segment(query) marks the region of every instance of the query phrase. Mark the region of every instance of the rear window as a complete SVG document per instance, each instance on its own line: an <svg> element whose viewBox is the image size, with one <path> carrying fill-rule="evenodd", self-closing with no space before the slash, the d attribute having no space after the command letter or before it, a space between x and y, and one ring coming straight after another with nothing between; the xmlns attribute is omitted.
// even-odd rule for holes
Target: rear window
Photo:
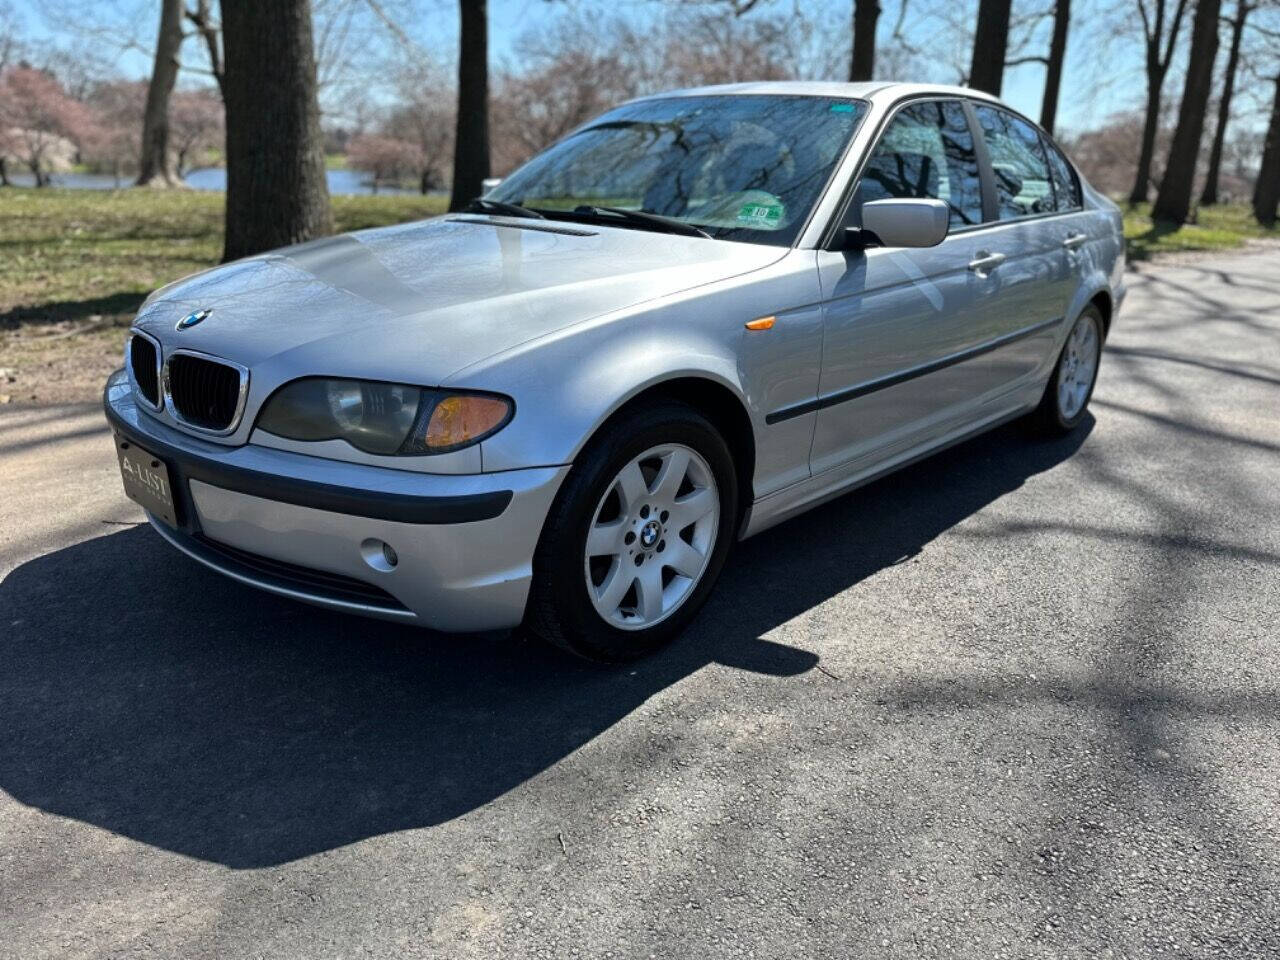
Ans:
<svg viewBox="0 0 1280 960"><path fill-rule="evenodd" d="M1082 196L1078 178L1065 157L1052 142L1045 138L1044 143L1047 152L1056 201L1056 208L1060 213L1082 208Z"/></svg>
<svg viewBox="0 0 1280 960"><path fill-rule="evenodd" d="M997 219L1004 220L1055 212L1055 196L1044 146L1036 128L1007 112L990 106L975 104L974 109L983 132L997 191Z"/></svg>

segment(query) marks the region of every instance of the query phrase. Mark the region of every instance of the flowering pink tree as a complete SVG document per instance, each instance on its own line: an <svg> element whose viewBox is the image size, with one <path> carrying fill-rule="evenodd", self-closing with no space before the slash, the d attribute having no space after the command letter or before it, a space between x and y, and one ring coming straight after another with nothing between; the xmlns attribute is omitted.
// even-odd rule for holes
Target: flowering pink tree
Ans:
<svg viewBox="0 0 1280 960"><path fill-rule="evenodd" d="M96 123L80 134L78 141L82 160L97 168L114 174L118 183L124 175L132 176L138 165L143 111L146 95L146 84L139 82L100 83L87 98L88 105L95 115Z"/></svg>
<svg viewBox="0 0 1280 960"><path fill-rule="evenodd" d="M396 179L403 174L414 174L422 168L421 148L408 141L388 136L360 135L353 138L347 145L346 154L349 165L353 168L372 173L375 193L379 181Z"/></svg>
<svg viewBox="0 0 1280 960"><path fill-rule="evenodd" d="M67 95L56 79L47 72L26 67L7 70L0 80L0 127L5 129L11 156L27 166L35 176L37 186L48 186L49 171L56 161L68 162L75 153L78 142L93 130L94 118L88 107Z"/></svg>
<svg viewBox="0 0 1280 960"><path fill-rule="evenodd" d="M209 89L177 92L171 97L169 123L170 147L176 158L176 169L180 177L199 162L200 155L223 144L225 133L225 112L221 98L216 89Z"/></svg>

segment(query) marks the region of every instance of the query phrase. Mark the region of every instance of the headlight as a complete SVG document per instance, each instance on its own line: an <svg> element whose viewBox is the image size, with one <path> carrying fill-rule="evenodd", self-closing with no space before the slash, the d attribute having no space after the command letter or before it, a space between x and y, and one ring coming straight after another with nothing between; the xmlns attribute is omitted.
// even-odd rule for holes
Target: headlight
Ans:
<svg viewBox="0 0 1280 960"><path fill-rule="evenodd" d="M505 426L514 412L511 400L492 394L431 390L405 385L345 379L307 378L288 383L269 398L257 420L257 427L280 437L304 441L342 439L364 452L380 455L426 455L450 452L476 443Z"/></svg>

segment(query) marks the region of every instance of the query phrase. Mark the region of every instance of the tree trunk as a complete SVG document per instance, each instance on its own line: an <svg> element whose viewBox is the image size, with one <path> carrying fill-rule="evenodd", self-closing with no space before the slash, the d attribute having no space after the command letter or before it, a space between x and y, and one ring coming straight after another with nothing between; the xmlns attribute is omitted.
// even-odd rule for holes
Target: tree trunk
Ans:
<svg viewBox="0 0 1280 960"><path fill-rule="evenodd" d="M1280 204L1280 73L1275 78L1275 94L1260 167L1253 197L1253 209L1255 217L1265 227L1275 227L1277 220L1278 208Z"/></svg>
<svg viewBox="0 0 1280 960"><path fill-rule="evenodd" d="M1234 90L1234 84L1243 32L1247 17L1251 9L1246 0L1237 0L1236 14L1232 22L1232 35L1222 93L1218 108L1217 122L1209 160L1207 174L1200 201L1200 206L1210 206L1218 203L1218 190L1221 163L1226 131L1230 118L1230 108Z"/></svg>
<svg viewBox="0 0 1280 960"><path fill-rule="evenodd" d="M853 16L853 36L851 66L849 78L851 82L868 81L873 79L875 55L877 22L881 11L878 0L855 0Z"/></svg>
<svg viewBox="0 0 1280 960"><path fill-rule="evenodd" d="M1192 30L1190 55L1179 117L1166 167L1152 212L1153 219L1183 225L1189 218L1197 163L1203 138L1207 108L1212 86L1214 63L1219 43L1219 20L1221 0L1198 0Z"/></svg>
<svg viewBox="0 0 1280 960"><path fill-rule="evenodd" d="M175 186L182 183L173 168L169 150L169 104L179 68L179 57L182 40L183 0L162 0L160 22L153 70L146 99L137 186Z"/></svg>
<svg viewBox="0 0 1280 960"><path fill-rule="evenodd" d="M980 0L976 28L969 84L972 88L990 93L994 96L1000 96L1007 48L1011 0Z"/></svg>
<svg viewBox="0 0 1280 960"><path fill-rule="evenodd" d="M227 189L224 262L333 232L317 100L310 0L222 0L225 71Z"/></svg>
<svg viewBox="0 0 1280 960"><path fill-rule="evenodd" d="M1151 167L1154 155L1155 139L1158 131L1162 97L1163 71L1158 78L1148 73L1148 94L1140 152L1134 186L1129 197L1129 204L1134 205L1146 202L1149 196Z"/></svg>
<svg viewBox="0 0 1280 960"><path fill-rule="evenodd" d="M1055 125L1070 17L1070 0L1057 0L1055 6L1053 30L1049 53L1041 116L1041 125L1048 133L1053 134Z"/></svg>
<svg viewBox="0 0 1280 960"><path fill-rule="evenodd" d="M488 122L487 25L486 0L460 0L461 23L459 65L459 84L452 192L449 210L459 210L483 192L483 180L490 176L490 160Z"/></svg>
<svg viewBox="0 0 1280 960"><path fill-rule="evenodd" d="M429 193L431 182L431 171L429 167L421 171L419 184L420 188L420 194L425 196Z"/></svg>
<svg viewBox="0 0 1280 960"><path fill-rule="evenodd" d="M0 186L12 186L8 176L7 165L7 158L3 156L0 156Z"/></svg>

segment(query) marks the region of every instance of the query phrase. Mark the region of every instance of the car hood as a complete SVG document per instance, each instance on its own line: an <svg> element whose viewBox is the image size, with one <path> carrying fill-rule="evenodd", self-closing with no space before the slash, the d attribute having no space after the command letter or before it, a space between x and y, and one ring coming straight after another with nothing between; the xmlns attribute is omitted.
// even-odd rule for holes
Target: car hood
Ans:
<svg viewBox="0 0 1280 960"><path fill-rule="evenodd" d="M237 361L253 369L267 365L278 380L305 374L349 375L433 385L444 382L450 374L494 354L566 326L766 266L786 253L780 248L617 228L460 215L341 235L275 251L218 267L162 288L146 302L135 325L159 339L167 350L182 347ZM211 312L200 324L178 332L174 324L186 315L203 309Z"/></svg>

